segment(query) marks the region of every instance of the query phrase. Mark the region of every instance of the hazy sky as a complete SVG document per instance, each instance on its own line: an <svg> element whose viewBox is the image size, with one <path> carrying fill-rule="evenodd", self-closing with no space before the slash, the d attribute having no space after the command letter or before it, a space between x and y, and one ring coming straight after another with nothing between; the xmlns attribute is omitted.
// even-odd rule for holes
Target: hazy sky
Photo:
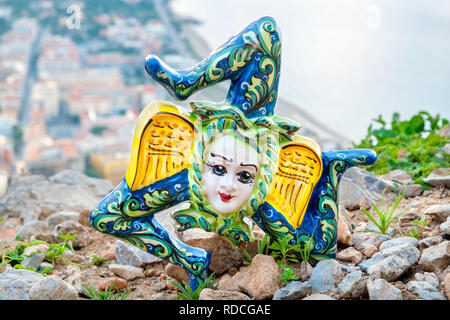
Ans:
<svg viewBox="0 0 450 320"><path fill-rule="evenodd" d="M399 111L403 119L422 109L450 119L450 0L339 0L284 0L280 1L266 0L230 0L222 1L200 0L175 0L173 7L180 14L193 16L204 23L196 29L214 49L256 19L268 15L274 17L282 33L282 62L279 95L295 102L314 116L354 140L358 140L363 137L371 119L383 114L384 118L390 119L393 112Z"/></svg>

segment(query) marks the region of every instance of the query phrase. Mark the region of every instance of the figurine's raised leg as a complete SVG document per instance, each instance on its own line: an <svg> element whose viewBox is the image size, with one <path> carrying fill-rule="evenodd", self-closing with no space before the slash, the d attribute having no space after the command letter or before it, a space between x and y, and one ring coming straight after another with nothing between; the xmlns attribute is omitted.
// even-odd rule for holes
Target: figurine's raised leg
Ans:
<svg viewBox="0 0 450 320"><path fill-rule="evenodd" d="M274 239L289 238L291 244L308 240L309 236L313 235L314 247L311 252L310 257L313 263L328 258L335 258L337 247L337 230L339 209L338 198L339 183L346 169L356 165L368 165L373 164L376 160L376 153L368 149L356 149L358 150L335 151L326 152L322 153L323 169L321 178L314 189L309 201L308 206L300 226L296 229L289 223L283 215L266 202L261 206L253 217L254 221L268 234Z"/></svg>
<svg viewBox="0 0 450 320"><path fill-rule="evenodd" d="M156 56L150 55L146 58L145 69L150 76L161 84L177 99L184 100L197 91L225 80L231 80L231 85L226 100L230 104L239 108L250 117L272 114L276 99L280 68L281 50L281 45L275 21L270 17L263 17L245 28L242 32L231 38L224 44L195 66L186 70L174 70L168 66Z"/></svg>
<svg viewBox="0 0 450 320"><path fill-rule="evenodd" d="M91 212L90 219L91 224L99 231L119 238L149 253L181 267L188 271L190 287L194 290L199 284L199 280L205 280L208 275L208 270L212 254L205 250L188 246L170 235L168 231L155 220L154 213L188 199L189 195L187 179L187 169L178 174L158 182L148 187L132 192L125 179ZM178 181L176 188L174 181Z"/></svg>

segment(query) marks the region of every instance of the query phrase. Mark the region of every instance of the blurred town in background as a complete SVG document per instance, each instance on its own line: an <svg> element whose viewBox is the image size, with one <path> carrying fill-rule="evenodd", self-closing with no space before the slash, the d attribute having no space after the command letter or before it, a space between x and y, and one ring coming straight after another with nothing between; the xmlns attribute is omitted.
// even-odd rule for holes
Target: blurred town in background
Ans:
<svg viewBox="0 0 450 320"><path fill-rule="evenodd" d="M170 1L156 0L84 0L72 1L50 0L0 0L0 170L9 175L39 174L49 176L65 169L74 169L94 177L103 177L117 184L124 177L128 164L134 128L139 112L153 100L174 100L144 72L144 59L149 54L156 54L171 66L177 68L192 66L206 56L211 50L190 27L200 22L188 17L180 17L171 10ZM320 130L321 126L298 108L279 97L277 110L300 121L303 126L301 133L317 140L325 150L340 146L335 141L346 142L334 132ZM225 84L195 96L201 100L217 100L225 97L227 88Z"/></svg>

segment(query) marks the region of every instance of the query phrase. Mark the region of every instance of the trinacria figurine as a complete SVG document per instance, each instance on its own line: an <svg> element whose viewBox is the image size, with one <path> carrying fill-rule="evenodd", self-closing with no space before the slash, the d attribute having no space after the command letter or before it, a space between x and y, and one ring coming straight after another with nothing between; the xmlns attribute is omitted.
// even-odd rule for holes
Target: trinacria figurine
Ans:
<svg viewBox="0 0 450 320"><path fill-rule="evenodd" d="M143 110L138 119L133 138L129 167L123 180L91 213L90 222L97 230L119 238L149 253L188 270L190 288L194 289L208 276L211 254L204 249L188 246L169 233L154 217L157 212L187 201L190 207L171 214L178 232L193 228L199 228L226 237L235 246L252 241L251 219L274 241L287 238L291 244L299 243L303 245L312 235L313 247L310 257L314 262L335 257L337 245L338 195L339 182L345 170L351 166L373 164L377 158L374 151L366 149L322 152L319 145L311 139L295 134L301 126L296 122L274 115L280 74L281 42L275 21L269 17L263 17L232 38L191 69L180 71L172 69L155 56L148 56L145 61L145 69L151 77L162 85L177 99L184 100L197 91L225 80L230 80L231 85L225 101L220 103L204 102L189 102L193 112L187 112L172 102L154 101Z"/></svg>

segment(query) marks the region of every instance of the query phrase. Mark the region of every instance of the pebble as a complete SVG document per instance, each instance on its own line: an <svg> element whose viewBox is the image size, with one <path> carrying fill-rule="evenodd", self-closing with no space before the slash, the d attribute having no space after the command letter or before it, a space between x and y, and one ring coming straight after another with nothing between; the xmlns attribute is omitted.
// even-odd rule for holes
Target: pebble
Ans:
<svg viewBox="0 0 450 320"><path fill-rule="evenodd" d="M126 289L128 286L128 284L126 280L121 278L114 277L103 280L99 283L97 287L99 291L104 291L108 285L108 288L112 286L113 282L116 281L114 286L113 289L119 290Z"/></svg>
<svg viewBox="0 0 450 320"><path fill-rule="evenodd" d="M43 280L36 283L31 287L29 294L30 300L79 300L79 298L77 290L59 277L55 275L51 275Z"/></svg>
<svg viewBox="0 0 450 320"><path fill-rule="evenodd" d="M445 186L446 188L450 188L450 168L439 168L435 170L427 177L425 177L423 181L427 184L431 185L432 186Z"/></svg>
<svg viewBox="0 0 450 320"><path fill-rule="evenodd" d="M28 300L30 299L28 294L33 284L34 284L46 278L44 276L38 273L26 270L15 269L9 266L7 266L4 272L0 274L0 300Z"/></svg>
<svg viewBox="0 0 450 320"><path fill-rule="evenodd" d="M128 265L110 264L108 267L113 273L127 280L135 280L133 279L144 277L144 269L139 267L136 267Z"/></svg>
<svg viewBox="0 0 450 320"><path fill-rule="evenodd" d="M167 275L182 282L183 281L189 282L188 281L188 275L186 271L186 270L176 265L170 263L165 267L164 271Z"/></svg>
<svg viewBox="0 0 450 320"><path fill-rule="evenodd" d="M426 272L422 273L416 273L414 276L417 282L418 281L423 281L427 282L431 285L436 288L439 288L439 280L437 276L433 273L429 272Z"/></svg>
<svg viewBox="0 0 450 320"><path fill-rule="evenodd" d="M430 271L439 272L446 268L450 263L450 241L444 241L439 244L428 248L423 250L422 255L419 261L419 265L422 269L426 271Z"/></svg>
<svg viewBox="0 0 450 320"><path fill-rule="evenodd" d="M441 235L437 235L437 236L428 237L423 239L419 241L419 247L420 249L424 249L438 244L442 242L443 241L443 237Z"/></svg>
<svg viewBox="0 0 450 320"><path fill-rule="evenodd" d="M208 288L206 288L201 291L199 296L199 300L251 300L251 298L241 292L235 291L216 290Z"/></svg>
<svg viewBox="0 0 450 320"><path fill-rule="evenodd" d="M135 266L136 267L141 267L147 264L159 261L163 261L161 259L142 250L130 244L124 242L120 240L117 240L115 246L115 254L118 264Z"/></svg>
<svg viewBox="0 0 450 320"><path fill-rule="evenodd" d="M22 254L24 256L28 256L37 252L43 253L44 255L47 254L48 250L49 250L49 246L45 244L40 244L36 245L33 245L25 248Z"/></svg>
<svg viewBox="0 0 450 320"><path fill-rule="evenodd" d="M313 294L307 297L302 299L303 300L336 300L336 299L324 294Z"/></svg>
<svg viewBox="0 0 450 320"><path fill-rule="evenodd" d="M40 266L43 261L45 257L45 254L39 253L38 253L24 259L20 264L26 269L28 270L30 267L34 268L35 271L38 271Z"/></svg>
<svg viewBox="0 0 450 320"><path fill-rule="evenodd" d="M69 220L55 226L53 233L54 238L58 238L59 234L65 234L76 235L76 238L71 240L74 248L80 248L85 247L91 243L92 241L90 230L76 221Z"/></svg>
<svg viewBox="0 0 450 320"><path fill-rule="evenodd" d="M115 250L115 243L112 243L109 248L101 253L100 256L102 258L104 258L110 260L114 260L116 259Z"/></svg>
<svg viewBox="0 0 450 320"><path fill-rule="evenodd" d="M368 245L364 250L363 253L366 257L371 258L374 254L378 252L378 248L376 246L372 245Z"/></svg>
<svg viewBox="0 0 450 320"><path fill-rule="evenodd" d="M353 247L349 247L337 253L336 258L342 261L350 262L356 265L357 264L361 262L362 258L362 253Z"/></svg>
<svg viewBox="0 0 450 320"><path fill-rule="evenodd" d="M403 296L401 290L392 285L384 279L377 279L373 280L367 280L367 289L370 300L402 300Z"/></svg>
<svg viewBox="0 0 450 320"><path fill-rule="evenodd" d="M338 277L342 276L342 271L340 265L337 261L329 259L331 260L323 260L319 261L313 270L312 274L308 282L312 287L313 291L324 292L336 289L336 281Z"/></svg>
<svg viewBox="0 0 450 320"><path fill-rule="evenodd" d="M26 223L21 227L17 233L17 237L18 236L23 240L30 239L32 235L39 234L44 234L49 233L49 227L47 223L43 221L35 220L34 221L30 221Z"/></svg>
<svg viewBox="0 0 450 320"><path fill-rule="evenodd" d="M309 295L312 294L312 286L306 282L293 281L284 287L277 290L273 296L273 300L300 300Z"/></svg>
<svg viewBox="0 0 450 320"><path fill-rule="evenodd" d="M442 221L446 221L446 220L450 215L450 204L436 204L438 205L433 205L427 208L424 212L424 214L429 215L436 215Z"/></svg>
<svg viewBox="0 0 450 320"><path fill-rule="evenodd" d="M447 222L442 223L440 226L440 230L447 235L450 235L450 217L448 217L446 221Z"/></svg>
<svg viewBox="0 0 450 320"><path fill-rule="evenodd" d="M450 271L445 277L443 283L444 288L446 293L447 298L450 299Z"/></svg>
<svg viewBox="0 0 450 320"><path fill-rule="evenodd" d="M53 227L61 223L68 221L77 221L79 216L80 215L76 212L70 211L59 211L61 212L54 213L49 216L46 220L47 224L52 227Z"/></svg>
<svg viewBox="0 0 450 320"><path fill-rule="evenodd" d="M362 271L356 271L349 274L341 281L337 287L338 292L342 298L358 298L362 296L366 290L366 280L362 276Z"/></svg>
<svg viewBox="0 0 450 320"><path fill-rule="evenodd" d="M425 281L410 281L407 285L407 290L417 295L421 298L425 300L446 300L446 298L440 293L438 289L429 283Z"/></svg>
<svg viewBox="0 0 450 320"><path fill-rule="evenodd" d="M385 241L384 242L380 244L379 249L380 251L396 246L401 245L405 243L409 243L417 247L419 246L419 242L418 239L411 237L406 236L404 237L400 237Z"/></svg>

